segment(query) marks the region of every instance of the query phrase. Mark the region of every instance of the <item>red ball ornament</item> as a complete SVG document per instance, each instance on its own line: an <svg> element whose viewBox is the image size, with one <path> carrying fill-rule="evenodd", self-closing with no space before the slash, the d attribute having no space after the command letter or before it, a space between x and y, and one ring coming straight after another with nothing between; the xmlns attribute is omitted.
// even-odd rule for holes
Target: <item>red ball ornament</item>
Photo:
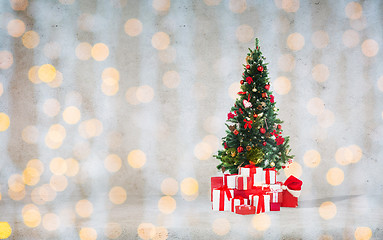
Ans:
<svg viewBox="0 0 383 240"><path fill-rule="evenodd" d="M265 98L269 97L268 96L267 93L262 93L262 97Z"/></svg>
<svg viewBox="0 0 383 240"><path fill-rule="evenodd" d="M265 88L267 90L271 89L270 88L270 85L265 85L264 89Z"/></svg>
<svg viewBox="0 0 383 240"><path fill-rule="evenodd" d="M246 69L250 69L250 65L246 65Z"/></svg>
<svg viewBox="0 0 383 240"><path fill-rule="evenodd" d="M262 134L266 133L266 130L264 128L260 128L259 132L260 130L260 134L261 132Z"/></svg>
<svg viewBox="0 0 383 240"><path fill-rule="evenodd" d="M277 126L278 129L282 129L282 127L279 123Z"/></svg>
<svg viewBox="0 0 383 240"><path fill-rule="evenodd" d="M240 82L241 86L244 82L242 79Z"/></svg>
<svg viewBox="0 0 383 240"><path fill-rule="evenodd" d="M260 72L262 72L264 70L262 66L260 66L256 69Z"/></svg>
<svg viewBox="0 0 383 240"><path fill-rule="evenodd" d="M258 117L258 114L254 114L253 117L256 118Z"/></svg>
<svg viewBox="0 0 383 240"><path fill-rule="evenodd" d="M263 142L263 146L266 146L267 143L265 142Z"/></svg>
<svg viewBox="0 0 383 240"><path fill-rule="evenodd" d="M243 151L243 147L239 146L237 149L238 153L242 152Z"/></svg>
<svg viewBox="0 0 383 240"><path fill-rule="evenodd" d="M228 147L226 142L224 142L224 148L227 149Z"/></svg>

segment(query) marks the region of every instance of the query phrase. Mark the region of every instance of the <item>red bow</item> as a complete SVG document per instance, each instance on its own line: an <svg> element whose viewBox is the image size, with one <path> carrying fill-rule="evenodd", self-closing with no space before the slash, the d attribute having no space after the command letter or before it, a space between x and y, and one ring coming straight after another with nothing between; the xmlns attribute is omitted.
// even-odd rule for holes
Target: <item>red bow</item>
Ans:
<svg viewBox="0 0 383 240"><path fill-rule="evenodd" d="M224 211L224 199L226 194L227 197L229 201L232 197L232 196L229 189L228 189L227 185L224 185L218 188L215 188L213 189L220 190L219 208L219 211Z"/></svg>
<svg viewBox="0 0 383 240"><path fill-rule="evenodd" d="M236 93L238 94L242 94L243 95L247 93L245 92L241 92L243 91Z"/></svg>
<svg viewBox="0 0 383 240"><path fill-rule="evenodd" d="M245 118L244 120L245 124L244 127L246 130L247 126L250 130L252 127L251 125L252 123L251 119L250 121L247 121Z"/></svg>

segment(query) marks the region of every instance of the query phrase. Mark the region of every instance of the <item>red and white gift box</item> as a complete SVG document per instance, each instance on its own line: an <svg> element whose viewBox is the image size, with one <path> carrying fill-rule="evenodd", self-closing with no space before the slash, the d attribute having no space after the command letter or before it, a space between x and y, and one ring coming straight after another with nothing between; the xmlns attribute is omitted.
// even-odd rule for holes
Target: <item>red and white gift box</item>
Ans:
<svg viewBox="0 0 383 240"><path fill-rule="evenodd" d="M256 195L250 195L250 205L254 206L256 209L256 213L258 214L264 212L269 212L270 210L270 195L267 195L260 194Z"/></svg>
<svg viewBox="0 0 383 240"><path fill-rule="evenodd" d="M263 183L270 184L275 184L276 182L276 176L277 171L273 168L267 168L269 169L264 169L263 172Z"/></svg>
<svg viewBox="0 0 383 240"><path fill-rule="evenodd" d="M237 176L236 181L236 189L241 190L248 190L248 189L252 188L252 179L251 177L241 176Z"/></svg>
<svg viewBox="0 0 383 240"><path fill-rule="evenodd" d="M283 183L281 182L277 182L274 184L270 184L268 185L271 190L274 191L280 191L284 190L282 188Z"/></svg>
<svg viewBox="0 0 383 240"><path fill-rule="evenodd" d="M255 167L254 165L246 165L245 167L241 167L239 170L239 175L243 176L252 177L253 182L253 186L258 186L262 185L262 183L263 169L259 167Z"/></svg>
<svg viewBox="0 0 383 240"><path fill-rule="evenodd" d="M284 207L297 207L298 205L298 198L300 195L301 191L301 187L303 183L302 181L295 177L291 175L285 182L283 188L284 188L282 197L283 199L281 206Z"/></svg>
<svg viewBox="0 0 383 240"><path fill-rule="evenodd" d="M250 205L240 205L235 207L235 213L243 215L246 215L255 214L255 207Z"/></svg>
<svg viewBox="0 0 383 240"><path fill-rule="evenodd" d="M222 186L223 186L223 177L221 176L214 176L216 177L211 177L211 201L213 201L213 190L214 188L218 188Z"/></svg>
<svg viewBox="0 0 383 240"><path fill-rule="evenodd" d="M223 187L215 188L213 190L213 195L212 210L215 211L230 211L231 209L231 203L230 199L233 198L234 194L234 192L232 189L228 189L227 186L221 186Z"/></svg>
<svg viewBox="0 0 383 240"><path fill-rule="evenodd" d="M230 202L231 200L231 211L234 212L235 212L235 207L241 205L248 205L249 201L249 200L244 198L240 196L235 196L237 197L231 198Z"/></svg>
<svg viewBox="0 0 383 240"><path fill-rule="evenodd" d="M235 189L236 187L236 182L238 175L236 174L232 174L230 175L226 175L225 178L224 182L226 182L227 187L231 189Z"/></svg>

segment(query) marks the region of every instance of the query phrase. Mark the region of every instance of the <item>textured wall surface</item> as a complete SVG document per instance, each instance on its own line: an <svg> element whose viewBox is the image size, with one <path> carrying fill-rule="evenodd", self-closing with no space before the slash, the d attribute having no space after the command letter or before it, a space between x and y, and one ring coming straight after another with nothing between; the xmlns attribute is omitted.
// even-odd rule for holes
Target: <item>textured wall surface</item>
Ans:
<svg viewBox="0 0 383 240"><path fill-rule="evenodd" d="M0 221L7 222L0 226L0 238L8 236L5 230L11 228L13 239L150 239L246 239L250 238L289 239L356 239L383 238L382 193L383 123L383 57L382 53L383 35L383 1L325 1L276 0L272 1L218 0L173 1L167 0L1 0L0 5ZM285 134L290 136L295 161L279 178L294 174L304 181L300 207L258 216L238 216L210 211L210 176L218 174L215 167L218 163L212 156L220 147L220 138L225 135L225 121L236 96L248 47L254 48L254 37L260 38L261 49L269 65L271 82Z"/></svg>

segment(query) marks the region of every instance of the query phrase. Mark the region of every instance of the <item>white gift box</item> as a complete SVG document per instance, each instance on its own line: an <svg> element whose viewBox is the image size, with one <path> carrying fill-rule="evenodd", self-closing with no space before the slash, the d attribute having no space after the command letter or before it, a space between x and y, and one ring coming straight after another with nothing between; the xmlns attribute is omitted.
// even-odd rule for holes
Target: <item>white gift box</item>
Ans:
<svg viewBox="0 0 383 240"><path fill-rule="evenodd" d="M231 211L231 203L230 199L234 197L234 190L230 189L224 190L217 188L219 189L213 189L213 195L212 210L215 211ZM232 196L228 196L227 194L227 191L229 191L231 195Z"/></svg>
<svg viewBox="0 0 383 240"><path fill-rule="evenodd" d="M237 188L236 187L236 182L238 175L228 175L226 180L227 182L227 187L233 189Z"/></svg>
<svg viewBox="0 0 383 240"><path fill-rule="evenodd" d="M275 184L276 182L276 175L277 175L275 170L271 169L264 169L263 172L262 182L268 184Z"/></svg>
<svg viewBox="0 0 383 240"><path fill-rule="evenodd" d="M259 167L241 167L239 171L239 175L247 177L252 177L253 179L253 186L260 186L262 185L263 173L263 169Z"/></svg>
<svg viewBox="0 0 383 240"><path fill-rule="evenodd" d="M254 206L256 209L256 213L267 212L271 211L270 210L270 195L262 195L264 200L263 205L264 203L263 209L260 209L259 206L263 204L259 204L260 195L251 195L249 196L250 200L250 205Z"/></svg>

